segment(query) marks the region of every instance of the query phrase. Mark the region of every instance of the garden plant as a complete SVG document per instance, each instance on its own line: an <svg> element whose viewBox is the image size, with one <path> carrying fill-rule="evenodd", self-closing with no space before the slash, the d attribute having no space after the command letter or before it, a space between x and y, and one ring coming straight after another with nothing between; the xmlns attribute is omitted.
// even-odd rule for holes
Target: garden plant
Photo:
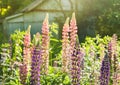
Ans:
<svg viewBox="0 0 120 85"><path fill-rule="evenodd" d="M27 30L25 31L16 30L13 34L10 35L9 42L7 43L3 43L0 47L0 55L1 53L0 60L0 85L120 85L120 54L119 56L120 48L120 43L119 39L116 34L112 34L114 35L112 37L108 36L101 37L100 35L96 35L96 37L86 37L85 41L81 43L79 41L78 31L79 27L77 25L75 14L76 13L72 13L72 18L67 18L63 26L62 33L62 39L61 39L57 37L59 26L55 23L49 24L49 18L48 13L46 16L43 22L43 24L41 28L41 32L37 32L36 34L32 36L30 32L31 27L33 26L29 26Z"/></svg>

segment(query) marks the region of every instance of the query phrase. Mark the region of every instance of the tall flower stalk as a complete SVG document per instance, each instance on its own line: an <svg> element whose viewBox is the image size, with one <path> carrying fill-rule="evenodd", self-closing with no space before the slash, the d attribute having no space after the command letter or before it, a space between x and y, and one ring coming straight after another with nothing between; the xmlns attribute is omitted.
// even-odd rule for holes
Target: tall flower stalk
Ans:
<svg viewBox="0 0 120 85"><path fill-rule="evenodd" d="M23 61L19 67L19 71L20 79L21 84L25 85L26 83L27 76L28 72L30 69L31 53L30 48L31 37L30 36L30 30L31 26L29 26L27 31L26 32L26 33L24 37L24 41L23 46L24 44L23 53Z"/></svg>
<svg viewBox="0 0 120 85"><path fill-rule="evenodd" d="M23 63L27 65L27 68L30 68L31 56L30 44L31 40L30 32L31 26L29 26L27 30L24 38L24 42L23 55Z"/></svg>
<svg viewBox="0 0 120 85"><path fill-rule="evenodd" d="M80 47L79 43L77 42L74 48L73 53L71 57L71 75L72 81L72 85L80 85L80 79L81 71L83 66L81 65L83 65L83 61L85 54L84 50L81 48Z"/></svg>
<svg viewBox="0 0 120 85"><path fill-rule="evenodd" d="M70 58L69 51L70 51L69 44L69 18L67 18L65 23L63 27L62 34L62 68L63 72L68 72L69 58L70 60L69 56Z"/></svg>
<svg viewBox="0 0 120 85"><path fill-rule="evenodd" d="M27 75L28 71L27 69L27 65L22 63L19 67L20 71L19 70L20 80L21 84L24 85L26 84Z"/></svg>
<svg viewBox="0 0 120 85"><path fill-rule="evenodd" d="M109 43L108 46L108 54L110 62L110 70L111 68L110 75L110 80L114 82L112 84L116 85L117 80L116 76L117 76L116 70L117 72L118 65L117 52L117 36L114 34L112 37L112 38Z"/></svg>
<svg viewBox="0 0 120 85"><path fill-rule="evenodd" d="M30 85L40 85L40 71L42 60L42 54L40 44L37 44L33 49L32 56L31 69L31 74ZM35 38L38 40L40 39ZM39 41L36 42L39 43ZM38 37L38 36L37 35L37 37Z"/></svg>
<svg viewBox="0 0 120 85"><path fill-rule="evenodd" d="M100 75L100 85L109 85L110 71L110 64L108 55L106 54L102 62L101 68L100 72L101 70Z"/></svg>
<svg viewBox="0 0 120 85"><path fill-rule="evenodd" d="M42 31L42 52L43 64L42 62L43 68L42 69L44 74L47 74L48 73L49 59L49 41L50 43L49 36L49 25L48 18L48 14L47 14L43 22Z"/></svg>
<svg viewBox="0 0 120 85"><path fill-rule="evenodd" d="M70 23L70 47L71 55L73 51L75 46L77 34L77 27L76 22L75 13L73 13L72 16Z"/></svg>

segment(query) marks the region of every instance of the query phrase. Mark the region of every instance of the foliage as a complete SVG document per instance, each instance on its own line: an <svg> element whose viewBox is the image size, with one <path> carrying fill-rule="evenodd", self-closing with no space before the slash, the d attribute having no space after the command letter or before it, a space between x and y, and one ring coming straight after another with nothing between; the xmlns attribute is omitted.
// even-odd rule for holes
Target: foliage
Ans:
<svg viewBox="0 0 120 85"><path fill-rule="evenodd" d="M23 32L21 32L18 30L19 31L16 30L14 34L11 34L10 38L11 36L12 46L12 57L14 60L21 61L23 49L22 50L23 43L23 39L25 34L24 30Z"/></svg>
<svg viewBox="0 0 120 85"><path fill-rule="evenodd" d="M2 57L1 55L0 68L1 68L0 73L0 84L9 85L20 85L19 74L18 65L19 63L22 59L22 49L23 39L25 32L15 31L15 33L13 34L11 34L12 46L12 56L9 55L11 55L10 52L11 43L8 43L2 44L1 53ZM110 41L111 37L107 36L106 36L102 38L98 35L97 36L93 38L90 37L86 37L85 42L80 44L85 49L86 55L84 59L84 65L83 63L82 73L80 81L81 85L88 85L96 83L97 84L99 83L99 79L95 79L98 78L99 78L100 73L101 61L102 63L101 59L103 59L101 53L102 55L103 50L107 50L107 46L109 41ZM51 42L53 40L53 41L50 46L52 49L51 51L50 49L50 54L52 53L50 60L51 61L57 61L57 66L53 64L50 64L49 69L48 75L45 75L41 74L40 81L42 85L71 85L71 79L70 75L62 72L61 67L61 52L60 54L61 48L61 44L58 39L55 38L51 38ZM27 80L27 85L29 85L29 76ZM120 49L118 46L118 51L119 53ZM120 45L119 42L118 40L118 45ZM6 55L4 54L3 56L3 53L6 53ZM60 48L58 47L59 45L60 47ZM119 62L120 60L120 59L118 60ZM5 49L7 50L2 50ZM57 51L58 50L60 51ZM54 56L56 57L53 57Z"/></svg>
<svg viewBox="0 0 120 85"><path fill-rule="evenodd" d="M47 75L42 75L41 78L41 84L44 85L62 85L60 84L66 85L70 85L70 79L68 75L64 73L62 73L61 68L55 67L51 67L50 65L49 70L49 74Z"/></svg>
<svg viewBox="0 0 120 85"><path fill-rule="evenodd" d="M18 65L21 60L22 56L22 47L21 47L23 42L22 40L24 36L23 37L24 33L24 32L17 31L16 30L14 34L11 34L11 38L12 44L11 42L9 43L2 44L1 49L2 50L0 54L1 54L1 58L0 67L1 68L0 71L1 73L0 78L1 82L0 80L1 83L0 84L5 85L13 85L21 83L19 81L19 76Z"/></svg>
<svg viewBox="0 0 120 85"><path fill-rule="evenodd" d="M58 32L59 27L58 24L54 23L53 22L50 26L50 65L53 65L55 61L56 63L57 61L58 65L61 65L61 60L60 62L61 58L61 51L62 47L61 44L61 40L59 38L58 34L59 30Z"/></svg>
<svg viewBox="0 0 120 85"><path fill-rule="evenodd" d="M112 34L116 33L119 36L120 19L120 11L119 7L120 5L120 1L118 0L91 0L93 1L85 0L81 0L80 2L81 4L81 8L82 6L81 12L78 12L77 17L78 17L77 19L79 30L78 29L79 33L78 32L81 41L84 41L85 37L88 36L95 37L95 35L99 33L102 37L103 36L107 35L112 36Z"/></svg>
<svg viewBox="0 0 120 85"><path fill-rule="evenodd" d="M106 36L102 38L98 35L94 38L88 37L86 37L85 43L80 44L83 46L81 47L84 47L86 54L85 58L84 59L84 69L82 70L83 74L82 72L83 76L82 74L81 84L83 85L98 84L99 80L98 77L99 79L100 73L100 68L102 60L104 55L104 51L108 49L104 49L104 46L108 46L107 45L111 38L108 36Z"/></svg>
<svg viewBox="0 0 120 85"><path fill-rule="evenodd" d="M26 5L30 4L33 0L24 0L24 2L23 2L20 0L0 0L0 8L1 6L0 11L0 16L1 14L0 18L5 18L7 16L11 15L15 13L26 6ZM16 4L13 4L14 3Z"/></svg>
<svg viewBox="0 0 120 85"><path fill-rule="evenodd" d="M103 11L105 12L99 16L98 17L98 21L97 25L98 29L97 27L98 32L102 35L106 35L107 34L112 35L112 33L116 33L119 37L120 35L119 34L120 20L120 11L119 7L120 5L120 1L118 0L114 0L114 2L112 2L112 6L108 9Z"/></svg>

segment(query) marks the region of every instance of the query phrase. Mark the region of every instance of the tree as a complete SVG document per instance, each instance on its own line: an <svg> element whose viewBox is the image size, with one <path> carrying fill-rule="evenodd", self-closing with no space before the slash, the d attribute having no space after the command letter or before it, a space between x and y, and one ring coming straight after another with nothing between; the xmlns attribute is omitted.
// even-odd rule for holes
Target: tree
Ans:
<svg viewBox="0 0 120 85"><path fill-rule="evenodd" d="M113 0L112 3L111 7L107 10L104 10L103 14L99 16L98 17L97 28L98 26L97 30L97 34L98 32L102 35L113 35L111 34L115 33L119 36L120 36L119 31L120 31L119 26L120 28L120 0Z"/></svg>
<svg viewBox="0 0 120 85"><path fill-rule="evenodd" d="M6 18L4 17L9 16L13 14L14 14L26 6L34 1L35 0L23 0L25 1L17 0L0 0L0 18Z"/></svg>

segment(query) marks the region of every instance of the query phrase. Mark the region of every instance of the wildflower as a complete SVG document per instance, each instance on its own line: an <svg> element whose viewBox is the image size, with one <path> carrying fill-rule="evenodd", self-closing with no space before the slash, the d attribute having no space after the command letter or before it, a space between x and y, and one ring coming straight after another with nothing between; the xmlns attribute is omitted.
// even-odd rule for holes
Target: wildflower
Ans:
<svg viewBox="0 0 120 85"><path fill-rule="evenodd" d="M112 38L109 43L108 46L108 50L109 56L111 60L114 60L114 57L118 54L116 53L117 49L117 36L114 34L112 37ZM110 60L110 62L111 62L111 61Z"/></svg>
<svg viewBox="0 0 120 85"><path fill-rule="evenodd" d="M22 64L19 66L20 72L19 70L20 80L21 84L24 85L26 84L27 74L28 73L27 66L26 64Z"/></svg>
<svg viewBox="0 0 120 85"><path fill-rule="evenodd" d="M106 54L102 62L101 68L100 72L101 70L100 77L100 85L108 85L109 84L110 72L110 64L108 55Z"/></svg>
<svg viewBox="0 0 120 85"><path fill-rule="evenodd" d="M31 60L31 56L30 43L31 42L30 31L31 26L29 26L27 31L26 32L24 39L24 43L23 54L24 54L23 57L23 64L24 62L27 66L29 68Z"/></svg>
<svg viewBox="0 0 120 85"><path fill-rule="evenodd" d="M43 61L42 66L43 64L43 70L44 74L47 74L48 73L49 59L49 40L50 42L49 37L49 28L48 24L49 26L48 19L48 15L47 13L46 17L43 22L42 31L42 55Z"/></svg>
<svg viewBox="0 0 120 85"><path fill-rule="evenodd" d="M41 50L39 46L36 46L33 51L32 59L31 70L31 78L30 85L40 85L40 70L42 59L41 54Z"/></svg>
<svg viewBox="0 0 120 85"><path fill-rule="evenodd" d="M69 60L70 58L68 57L70 57L69 52L69 32L68 34L69 30L69 18L67 18L65 23L63 27L62 36L62 68L63 72L68 72L68 68Z"/></svg>
<svg viewBox="0 0 120 85"><path fill-rule="evenodd" d="M110 61L110 64L111 68L110 66L111 70L111 74L110 77L111 75L111 80L112 80L114 85L118 84L117 83L117 78L118 72L117 71L118 67L118 63L117 52L117 36L114 34L112 37L112 38L108 45L108 49ZM113 75L112 76L112 74L113 74Z"/></svg>
<svg viewBox="0 0 120 85"><path fill-rule="evenodd" d="M25 47L29 47L30 45L31 37L30 36L30 32L31 26L30 24L26 32L24 39L24 45Z"/></svg>
<svg viewBox="0 0 120 85"><path fill-rule="evenodd" d="M71 53L71 55L75 46L77 34L77 29L76 22L75 13L73 13L72 16L72 18L70 22L70 41Z"/></svg>
<svg viewBox="0 0 120 85"><path fill-rule="evenodd" d="M71 57L71 72L72 84L75 85L80 85L80 80L81 70L83 66L82 67L83 63L83 59L85 55L84 50L81 48L80 47L79 43L76 43L75 47L73 51L73 53Z"/></svg>

